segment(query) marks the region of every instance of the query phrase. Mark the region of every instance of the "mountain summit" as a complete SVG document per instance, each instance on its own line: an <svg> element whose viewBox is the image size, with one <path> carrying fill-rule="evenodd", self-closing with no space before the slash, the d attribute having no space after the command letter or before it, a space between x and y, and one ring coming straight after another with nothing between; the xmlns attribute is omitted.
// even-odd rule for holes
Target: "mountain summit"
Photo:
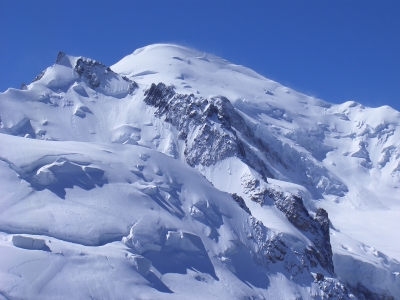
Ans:
<svg viewBox="0 0 400 300"><path fill-rule="evenodd" d="M105 299L400 299L400 239L396 231L400 210L400 113L389 107L369 108L352 101L337 105L299 93L268 79L245 67L233 64L219 57L176 45L156 44L139 49L110 67L91 59L58 54L55 64L38 75L33 82L20 90L10 89L0 95L0 273L0 295L6 299L96 298Z"/></svg>

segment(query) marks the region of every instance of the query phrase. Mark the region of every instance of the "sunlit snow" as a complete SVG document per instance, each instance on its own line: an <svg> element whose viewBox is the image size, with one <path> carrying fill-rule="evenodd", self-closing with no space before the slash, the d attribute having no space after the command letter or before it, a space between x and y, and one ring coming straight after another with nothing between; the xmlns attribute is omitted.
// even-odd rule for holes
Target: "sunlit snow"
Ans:
<svg viewBox="0 0 400 300"><path fill-rule="evenodd" d="M159 44L141 48L109 67L90 59L59 54L56 62L23 90L9 89L0 95L0 299L327 299L354 299L361 294L400 297L400 236L397 232L400 214L400 113L389 107L369 108L352 101L337 105L299 93L263 77L252 70L212 55L175 45ZM330 245L324 233L324 224L329 225ZM328 213L330 224L324 223L324 209ZM329 261L333 261L334 273L330 268Z"/></svg>

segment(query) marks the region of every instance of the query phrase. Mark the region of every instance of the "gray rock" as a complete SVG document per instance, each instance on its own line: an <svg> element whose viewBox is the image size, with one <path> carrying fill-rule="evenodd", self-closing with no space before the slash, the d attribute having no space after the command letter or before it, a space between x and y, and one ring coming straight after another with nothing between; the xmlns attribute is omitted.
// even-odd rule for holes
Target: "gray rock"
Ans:
<svg viewBox="0 0 400 300"><path fill-rule="evenodd" d="M232 193L234 194L231 194L232 198L238 203L241 208L249 214L251 215L251 213L244 200L240 195L239 197L236 193Z"/></svg>
<svg viewBox="0 0 400 300"><path fill-rule="evenodd" d="M260 143L255 138L253 133L239 113L235 109L227 98L221 96L208 99L195 97L193 94L187 95L177 94L172 86L166 86L163 82L156 85L154 83L145 93L144 103L157 108L155 115L167 122L171 123L179 132L179 138L185 141L186 147L184 153L187 163L191 166L201 165L208 166L212 165L219 161L235 156L240 158L262 175L266 182L266 177L273 177L272 173L269 168L253 151L247 144ZM246 143L237 135L237 131L246 139Z"/></svg>
<svg viewBox="0 0 400 300"><path fill-rule="evenodd" d="M327 212L321 208L318 209L315 219L311 216L305 207L301 197L294 195L288 196L284 196L283 193L269 189L268 192L268 196L273 199L276 207L285 214L286 218L297 228L301 231L314 243L314 247L309 247L306 252L306 256L312 265L316 265L318 263L331 274L334 275L334 268L332 256L333 256L332 249L330 242L329 227L330 223Z"/></svg>

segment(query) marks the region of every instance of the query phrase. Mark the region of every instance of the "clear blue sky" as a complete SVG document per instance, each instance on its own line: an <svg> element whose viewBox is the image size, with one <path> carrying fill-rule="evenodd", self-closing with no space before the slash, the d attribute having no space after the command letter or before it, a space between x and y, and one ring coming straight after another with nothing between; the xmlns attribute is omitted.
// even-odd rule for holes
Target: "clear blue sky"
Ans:
<svg viewBox="0 0 400 300"><path fill-rule="evenodd" d="M138 48L150 44L164 42L178 43L220 56L234 63L244 65L271 79L302 92L336 103L354 100L373 107L387 104L400 111L400 0L381 1L335 0L302 1L298 0L287 1L283 0L267 1L178 0L140 1L39 0L35 1L0 0L0 91L4 91L9 87L19 88L21 82L30 83L37 74L54 63L58 51L62 50L68 54L93 58L107 65L112 65Z"/></svg>

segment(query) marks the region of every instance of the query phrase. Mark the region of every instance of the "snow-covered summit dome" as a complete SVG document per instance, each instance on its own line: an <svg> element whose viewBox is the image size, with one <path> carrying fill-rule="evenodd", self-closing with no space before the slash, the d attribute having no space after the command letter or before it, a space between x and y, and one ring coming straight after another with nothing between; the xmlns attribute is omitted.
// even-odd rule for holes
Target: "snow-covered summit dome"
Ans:
<svg viewBox="0 0 400 300"><path fill-rule="evenodd" d="M222 58L209 54L181 46L170 44L156 44L138 49L115 64L110 68L114 71L129 78L139 82L148 84L161 82L174 85L178 92L201 94L206 96L215 95L223 95L234 101L238 98L249 94L249 90L264 92L264 89L275 89L278 84L261 76L252 70L242 66L233 64Z"/></svg>

